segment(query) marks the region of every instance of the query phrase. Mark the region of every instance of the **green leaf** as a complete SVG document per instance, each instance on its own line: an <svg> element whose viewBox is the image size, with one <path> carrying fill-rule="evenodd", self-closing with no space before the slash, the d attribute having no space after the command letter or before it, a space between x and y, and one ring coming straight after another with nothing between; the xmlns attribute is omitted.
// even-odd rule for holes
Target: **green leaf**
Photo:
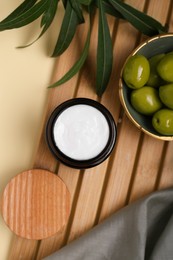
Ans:
<svg viewBox="0 0 173 260"><path fill-rule="evenodd" d="M41 27L44 26L43 30L42 30L41 34L42 36L47 29L48 29L52 22L55 16L57 9L58 1L60 0L49 0L47 8L44 13L41 20Z"/></svg>
<svg viewBox="0 0 173 260"><path fill-rule="evenodd" d="M149 36L155 35L159 33L162 33L166 31L166 28L164 27L156 20L142 12L119 0L109 0L109 1L116 10L122 14L127 21L128 21L141 32Z"/></svg>
<svg viewBox="0 0 173 260"><path fill-rule="evenodd" d="M62 0L64 7L65 8L66 8L67 2L69 0Z"/></svg>
<svg viewBox="0 0 173 260"><path fill-rule="evenodd" d="M18 28L26 25L32 22L38 18L38 17L42 15L42 14L45 10L47 6L47 4L49 0L41 0L36 4L26 11L21 13L21 14L16 17L10 17L12 18L7 20L9 21L1 21L0 24L0 31L16 28Z"/></svg>
<svg viewBox="0 0 173 260"><path fill-rule="evenodd" d="M15 18L24 12L32 7L37 1L38 0L26 0L20 5L10 14L2 21L0 22L7 22L14 18Z"/></svg>
<svg viewBox="0 0 173 260"><path fill-rule="evenodd" d="M80 23L84 23L84 17L83 16L81 4L76 0L70 0L71 5L74 10L76 13L79 19Z"/></svg>
<svg viewBox="0 0 173 260"><path fill-rule="evenodd" d="M90 42L91 30L91 23L88 31L87 38L85 43L84 48L80 57L70 70L59 80L47 88L53 88L58 86L66 82L72 78L82 67L87 57L89 49Z"/></svg>
<svg viewBox="0 0 173 260"><path fill-rule="evenodd" d="M89 6L93 0L79 0L77 1L81 3L81 4Z"/></svg>
<svg viewBox="0 0 173 260"><path fill-rule="evenodd" d="M112 70L113 54L112 46L112 42L108 25L106 17L104 8L101 0L98 1L99 13L99 20L98 37L97 56L97 63L96 82L96 90L98 95L101 96L105 90L109 81Z"/></svg>
<svg viewBox="0 0 173 260"><path fill-rule="evenodd" d="M52 55L54 57L59 55L63 53L69 46L73 38L76 31L77 25L79 24L79 20L77 15L71 5L69 1L68 0L65 13L61 27L61 28L57 42Z"/></svg>
<svg viewBox="0 0 173 260"><path fill-rule="evenodd" d="M112 6L108 1L103 0L102 3L103 6L106 13L111 15L115 17L120 19L124 19L124 18L120 12L119 12L114 8ZM99 0L96 0L95 3L98 8L98 4Z"/></svg>
<svg viewBox="0 0 173 260"><path fill-rule="evenodd" d="M51 24L55 16L57 9L58 1L60 0L51 0L47 3L47 7L42 17L41 22L41 27L43 27L43 29L38 37L32 42L24 46L19 46L16 48L25 48L30 46L38 40L47 30Z"/></svg>

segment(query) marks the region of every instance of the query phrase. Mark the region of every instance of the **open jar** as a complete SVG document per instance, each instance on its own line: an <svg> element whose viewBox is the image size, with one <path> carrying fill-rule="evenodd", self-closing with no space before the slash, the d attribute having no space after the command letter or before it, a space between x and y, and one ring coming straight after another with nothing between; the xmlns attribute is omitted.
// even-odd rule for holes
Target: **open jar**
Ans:
<svg viewBox="0 0 173 260"><path fill-rule="evenodd" d="M115 123L113 118L111 114L103 105L96 101L91 99L85 98L75 98L66 101L55 108L47 122L46 131L46 137L47 143L51 151L55 157L57 159L66 165L73 168L77 168L81 169L93 167L99 164L105 160L110 154L115 144L117 132Z"/></svg>

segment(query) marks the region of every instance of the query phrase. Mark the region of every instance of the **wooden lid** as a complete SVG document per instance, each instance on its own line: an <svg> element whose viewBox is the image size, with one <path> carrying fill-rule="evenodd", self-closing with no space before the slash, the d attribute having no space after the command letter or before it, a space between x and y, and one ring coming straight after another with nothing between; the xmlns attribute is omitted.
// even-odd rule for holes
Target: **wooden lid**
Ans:
<svg viewBox="0 0 173 260"><path fill-rule="evenodd" d="M23 237L23 238L40 240L51 236L57 233L66 223L69 215L70 209L70 195L65 184L63 182L58 176L48 171L39 169L36 169L23 172L12 179L7 185L4 191L2 199L2 215L6 223L13 232L19 236Z"/></svg>

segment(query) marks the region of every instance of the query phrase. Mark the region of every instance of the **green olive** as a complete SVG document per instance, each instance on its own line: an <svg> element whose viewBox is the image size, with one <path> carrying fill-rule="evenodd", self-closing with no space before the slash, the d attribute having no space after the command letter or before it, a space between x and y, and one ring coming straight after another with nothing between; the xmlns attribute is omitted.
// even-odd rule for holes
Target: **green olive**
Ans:
<svg viewBox="0 0 173 260"><path fill-rule="evenodd" d="M162 104L160 100L158 91L156 89L149 86L144 86L144 87L132 91L131 96L131 103L135 110L142 114L147 115L151 115L161 108L162 106Z"/></svg>
<svg viewBox="0 0 173 260"><path fill-rule="evenodd" d="M159 75L158 76L157 70L157 66L160 61L165 55L166 54L160 54L153 56L148 60L150 65L150 73L149 78L147 82L147 85L154 87L158 87L159 86L163 83L163 81Z"/></svg>
<svg viewBox="0 0 173 260"><path fill-rule="evenodd" d="M137 55L137 54L135 55L130 57L127 61L124 68L123 73L123 78L128 87L133 89L140 88L144 86L148 80L150 72L150 68L148 60L142 55Z"/></svg>
<svg viewBox="0 0 173 260"><path fill-rule="evenodd" d="M167 109L162 109L158 111L153 115L152 122L152 124L156 131L160 133L160 134L167 135L173 135L173 110Z"/></svg>
<svg viewBox="0 0 173 260"><path fill-rule="evenodd" d="M173 53L169 53L165 55L158 64L157 67L157 71L160 77L164 80L168 82L173 82Z"/></svg>
<svg viewBox="0 0 173 260"><path fill-rule="evenodd" d="M159 95L161 100L163 104L167 106L169 108L173 109L173 83L171 84L164 85L159 88Z"/></svg>

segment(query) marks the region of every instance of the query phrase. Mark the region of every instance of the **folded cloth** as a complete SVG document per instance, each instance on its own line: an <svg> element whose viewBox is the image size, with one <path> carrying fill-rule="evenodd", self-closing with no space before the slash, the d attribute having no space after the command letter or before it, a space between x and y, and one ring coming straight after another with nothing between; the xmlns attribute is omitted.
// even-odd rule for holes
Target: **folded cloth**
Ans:
<svg viewBox="0 0 173 260"><path fill-rule="evenodd" d="M43 259L46 260L173 260L173 188L155 192L146 197L135 202L125 207L105 220L90 231L76 240L50 256Z"/></svg>

